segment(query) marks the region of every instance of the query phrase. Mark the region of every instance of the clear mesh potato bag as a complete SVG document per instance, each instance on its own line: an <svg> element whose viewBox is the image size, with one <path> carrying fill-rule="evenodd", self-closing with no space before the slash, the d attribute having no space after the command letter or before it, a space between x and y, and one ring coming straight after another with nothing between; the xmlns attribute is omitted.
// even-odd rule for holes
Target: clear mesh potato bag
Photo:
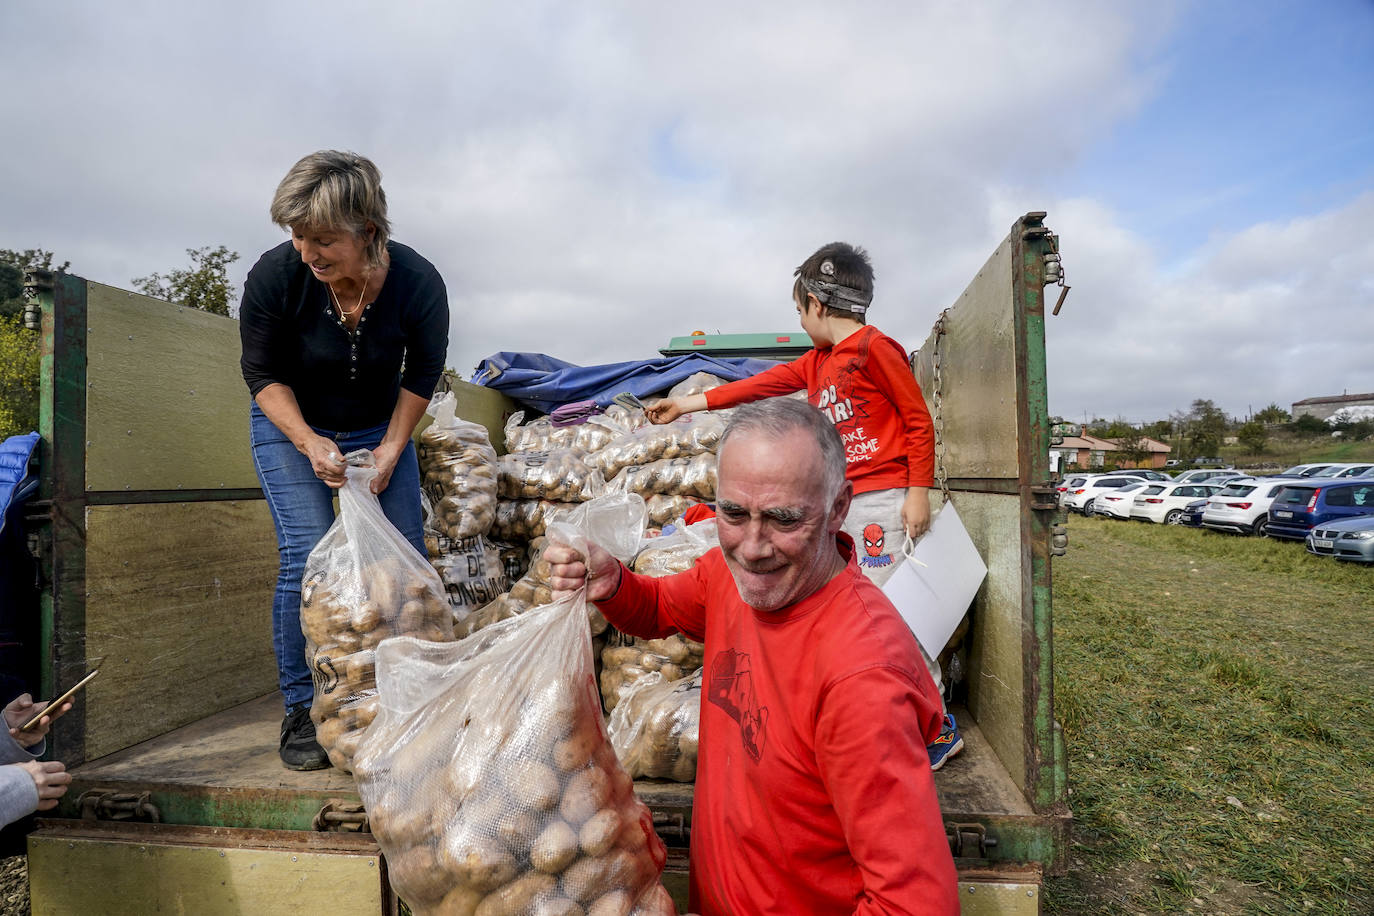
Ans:
<svg viewBox="0 0 1374 916"><path fill-rule="evenodd" d="M589 914L623 916L671 916L677 910L658 880L667 854L608 739L593 680L584 592L580 592L490 627L460 643L433 643L407 638L389 640L378 649L378 714L355 759L355 774L374 834L387 859L392 886L418 916L525 914Z"/></svg>
<svg viewBox="0 0 1374 916"><path fill-rule="evenodd" d="M586 453L576 449L562 448L545 451L513 452L498 459L497 471L498 494L505 499L534 499L558 502L583 502L604 493L606 481L601 472L587 463Z"/></svg>
<svg viewBox="0 0 1374 916"><path fill-rule="evenodd" d="M361 735L376 715L375 647L386 637L413 635L436 641L454 640L449 603L438 574L387 519L376 496L368 487L377 474L371 464L371 453L363 449L349 454L345 486L339 490L340 514L307 559L302 585L300 618L315 690L310 715L316 726L318 739L334 766L348 773Z"/></svg>
<svg viewBox="0 0 1374 916"><path fill-rule="evenodd" d="M586 422L565 426L555 426L549 417L540 417L522 425L525 414L521 410L511 416L504 427L507 452L542 451L560 448L571 448L590 453L602 448L615 438L648 423L642 410L631 410L612 404L602 415L590 417Z"/></svg>
<svg viewBox="0 0 1374 916"><path fill-rule="evenodd" d="M638 494L647 500L654 494L694 497L708 501L714 499L717 485L717 456L709 451L691 457L665 458L643 466L624 467L607 485L607 492L629 492Z"/></svg>
<svg viewBox="0 0 1374 916"><path fill-rule="evenodd" d="M674 681L665 680L658 671L650 674L626 690L608 721L608 734L620 761L632 778L664 778L682 782L695 781L698 748L702 675L699 669L689 677Z"/></svg>
<svg viewBox="0 0 1374 916"><path fill-rule="evenodd" d="M497 497L497 455L490 442L486 427L456 417L456 398L450 391L435 396L427 411L435 420L420 433L417 452L424 490L429 496L432 512L431 527L453 541L487 534L495 520Z"/></svg>

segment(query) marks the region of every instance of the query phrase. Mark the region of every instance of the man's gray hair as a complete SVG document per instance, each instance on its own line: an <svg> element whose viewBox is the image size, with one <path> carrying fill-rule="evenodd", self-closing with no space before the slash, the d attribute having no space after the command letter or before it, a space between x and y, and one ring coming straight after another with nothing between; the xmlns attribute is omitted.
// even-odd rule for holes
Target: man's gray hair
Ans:
<svg viewBox="0 0 1374 916"><path fill-rule="evenodd" d="M726 443L734 436L744 433L761 433L777 439L799 429L811 434L820 449L827 499L832 499L839 491L845 478L846 460L844 445L832 422L819 410L808 402L786 397L775 397L736 408L719 443L717 454L723 453Z"/></svg>
<svg viewBox="0 0 1374 916"><path fill-rule="evenodd" d="M369 159L351 152L323 150L305 156L294 165L278 185L271 203L270 212L272 221L286 230L328 230L349 232L364 240L366 225L371 220L376 230L367 247L368 262L375 266L381 264L390 232L385 195L381 186L381 172Z"/></svg>

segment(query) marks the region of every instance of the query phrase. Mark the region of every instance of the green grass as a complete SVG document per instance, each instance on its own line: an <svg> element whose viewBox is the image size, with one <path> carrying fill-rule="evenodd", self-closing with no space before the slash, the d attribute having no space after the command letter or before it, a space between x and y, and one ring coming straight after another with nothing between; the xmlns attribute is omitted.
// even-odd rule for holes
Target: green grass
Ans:
<svg viewBox="0 0 1374 916"><path fill-rule="evenodd" d="M1069 553L1054 565L1056 708L1068 745L1074 832L1069 875L1046 881L1046 913L1368 914L1374 911L1374 571L1308 555L1300 544L1140 523L1075 518L1070 521Z"/></svg>

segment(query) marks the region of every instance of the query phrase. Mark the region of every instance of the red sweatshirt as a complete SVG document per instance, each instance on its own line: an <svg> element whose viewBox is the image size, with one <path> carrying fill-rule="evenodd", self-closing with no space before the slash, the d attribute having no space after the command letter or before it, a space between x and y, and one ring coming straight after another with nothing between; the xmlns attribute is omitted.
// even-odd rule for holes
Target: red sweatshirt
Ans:
<svg viewBox="0 0 1374 916"><path fill-rule="evenodd" d="M654 637L680 631L705 644L698 767L694 801L691 861L691 910L704 916L771 914L826 916L958 913L957 881L924 745L940 732L940 701L910 630L885 597L855 566L853 541L841 533L836 544L849 561L843 571L810 597L777 612L758 612L743 603L719 548L707 553L690 571L664 578L641 577L623 569L619 593L597 605L618 628L637 636Z"/></svg>
<svg viewBox="0 0 1374 916"><path fill-rule="evenodd" d="M899 343L869 325L832 347L812 349L796 360L705 392L708 406L712 410L806 389L809 401L829 416L847 447L847 475L856 493L933 484L934 442L931 416Z"/></svg>

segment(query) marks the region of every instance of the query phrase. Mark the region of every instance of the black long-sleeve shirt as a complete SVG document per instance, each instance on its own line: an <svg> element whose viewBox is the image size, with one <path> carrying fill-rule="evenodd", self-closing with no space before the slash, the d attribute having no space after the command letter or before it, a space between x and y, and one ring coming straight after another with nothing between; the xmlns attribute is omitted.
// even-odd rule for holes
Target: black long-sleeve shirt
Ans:
<svg viewBox="0 0 1374 916"><path fill-rule="evenodd" d="M326 284L314 277L289 241L264 253L249 273L240 310L241 368L252 397L274 382L291 387L305 420L313 426L337 432L367 429L389 422L402 388L429 399L443 371L447 349L449 314L445 285L435 267L409 247L389 241L390 268L380 293L365 309L354 332L348 332L335 310Z"/></svg>

